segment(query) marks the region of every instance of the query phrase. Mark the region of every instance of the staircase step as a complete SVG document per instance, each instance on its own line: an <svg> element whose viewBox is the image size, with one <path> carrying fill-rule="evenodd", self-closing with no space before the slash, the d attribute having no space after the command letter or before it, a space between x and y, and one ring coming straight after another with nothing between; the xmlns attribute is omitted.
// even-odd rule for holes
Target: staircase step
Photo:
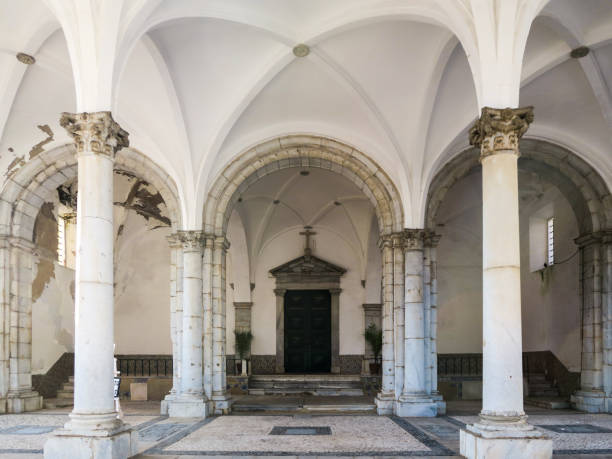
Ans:
<svg viewBox="0 0 612 459"><path fill-rule="evenodd" d="M57 393L57 398L60 399L71 399L71 401L74 397L74 393L73 391L65 390L58 390Z"/></svg>
<svg viewBox="0 0 612 459"><path fill-rule="evenodd" d="M570 408L570 404L568 400L564 398L560 397L534 397L530 396L525 398L524 402L528 405L535 406L542 408L551 409L563 409Z"/></svg>
<svg viewBox="0 0 612 459"><path fill-rule="evenodd" d="M72 399L62 398L53 398L51 399L44 399L44 408L47 409L53 409L73 406L73 401Z"/></svg>
<svg viewBox="0 0 612 459"><path fill-rule="evenodd" d="M62 390L69 391L74 391L74 385L71 383L66 383L62 386Z"/></svg>
<svg viewBox="0 0 612 459"><path fill-rule="evenodd" d="M249 384L249 395L306 395L329 396L359 396L363 395L362 385L361 380L359 375L256 375L250 377Z"/></svg>

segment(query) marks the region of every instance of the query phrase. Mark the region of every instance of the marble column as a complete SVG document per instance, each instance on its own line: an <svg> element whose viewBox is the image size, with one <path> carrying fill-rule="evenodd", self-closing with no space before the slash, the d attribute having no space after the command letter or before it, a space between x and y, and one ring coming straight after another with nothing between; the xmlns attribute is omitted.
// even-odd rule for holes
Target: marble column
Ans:
<svg viewBox="0 0 612 459"><path fill-rule="evenodd" d="M219 236L214 239L212 255L212 305L213 345L212 398L214 405L214 414L229 414L231 406L231 397L227 391L226 374L226 283L225 275L226 267L226 255L229 248L229 243L224 236Z"/></svg>
<svg viewBox="0 0 612 459"><path fill-rule="evenodd" d="M37 392L32 390L31 362L32 358L32 301L31 297L32 285L33 246L32 242L19 238L10 238L9 253L10 261L8 265L10 272L10 298L9 302L10 314L10 324L8 332L9 353L8 358L9 368L8 389L6 411L10 413L18 413L42 409L43 405L42 397Z"/></svg>
<svg viewBox="0 0 612 459"><path fill-rule="evenodd" d="M178 285L180 282L182 288L182 274L179 282L177 279L177 263L180 257L182 266L182 256L178 257L182 247L177 234L173 234L167 237L171 251L170 266L170 316L171 334L173 369L172 380L173 378L172 388L161 403L160 410L160 414L164 415L168 415L168 405L170 401L175 399L180 392L180 364L182 344L182 297L179 311Z"/></svg>
<svg viewBox="0 0 612 459"><path fill-rule="evenodd" d="M276 374L283 374L284 372L284 300L286 289L277 289L274 290L276 301L276 366L275 370Z"/></svg>
<svg viewBox="0 0 612 459"><path fill-rule="evenodd" d="M603 233L602 240L602 271L603 277L602 290L603 354L603 387L605 394L605 412L612 413L612 229Z"/></svg>
<svg viewBox="0 0 612 459"><path fill-rule="evenodd" d="M526 131L533 118L533 111L531 107L523 109L503 109L483 108L481 117L470 131L470 143L481 147L483 211L483 401L479 421L460 431L460 453L468 458L495 457L522 457L543 458L552 456L552 441L528 424L523 408L523 394L520 271L518 176L517 167L519 139Z"/></svg>
<svg viewBox="0 0 612 459"><path fill-rule="evenodd" d="M207 416L207 406L203 386L203 321L202 288L202 253L203 235L201 231L178 231L177 237L182 247L183 269L183 295L180 394L168 403L168 413L170 417L199 417L203 418Z"/></svg>
<svg viewBox="0 0 612 459"><path fill-rule="evenodd" d="M209 412L214 412L214 407L212 401L213 379L213 320L212 297L212 267L213 247L214 237L207 236L204 244L203 253L203 299L204 321L204 335L203 339L204 359L204 389L206 397L209 399Z"/></svg>
<svg viewBox="0 0 612 459"><path fill-rule="evenodd" d="M402 417L429 416L436 416L436 404L428 395L426 386L425 323L425 316L423 296L424 283L423 278L423 251L424 229L410 229L404 231L403 240L404 262L404 341L405 365L403 390L395 405L395 414Z"/></svg>
<svg viewBox="0 0 612 459"><path fill-rule="evenodd" d="M605 309L603 302L604 298L603 294L607 252L604 248L603 240L603 233L598 232L581 236L575 240L580 250L581 274L582 321L581 389L571 396L571 400L577 409L593 413L606 412L606 394L604 388L604 351L603 326Z"/></svg>
<svg viewBox="0 0 612 459"><path fill-rule="evenodd" d="M430 231L426 236L425 241L425 247L428 248L429 263L425 264L429 266L429 295L428 299L429 307L429 353L430 385L429 389L430 397L436 402L438 415L446 413L446 404L438 390L437 351L437 294L438 290L437 283L437 246L441 237Z"/></svg>
<svg viewBox="0 0 612 459"><path fill-rule="evenodd" d="M395 385L394 392L394 397L396 401L401 394L404 386L405 352L405 345L404 347L405 336L404 272L404 242L403 233L395 233L391 236L393 251L393 306L394 314L393 319L394 341L394 372L395 376L394 381Z"/></svg>
<svg viewBox="0 0 612 459"><path fill-rule="evenodd" d="M382 415L393 414L393 407L395 399L395 376L394 353L394 322L393 279L393 244L391 236L387 235L380 238L379 246L382 250L382 269L383 273L382 284L382 294L383 298L382 307L382 327L383 337L382 360L382 384L380 392L376 396L375 403L377 407L377 414Z"/></svg>
<svg viewBox="0 0 612 459"><path fill-rule="evenodd" d="M75 373L74 406L69 421L62 430L56 432L45 444L44 457L49 458L128 457L136 453L136 433L127 425L118 419L113 396L114 358L114 290L113 286L114 256L113 200L114 157L118 150L129 145L127 133L113 120L110 112L63 114L60 123L75 140L78 160L78 186L75 294Z"/></svg>

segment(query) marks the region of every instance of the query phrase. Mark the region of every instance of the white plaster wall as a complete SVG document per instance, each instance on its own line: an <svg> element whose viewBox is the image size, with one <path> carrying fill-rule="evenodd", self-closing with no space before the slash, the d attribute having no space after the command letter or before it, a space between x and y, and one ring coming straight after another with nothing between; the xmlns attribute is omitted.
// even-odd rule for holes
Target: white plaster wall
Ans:
<svg viewBox="0 0 612 459"><path fill-rule="evenodd" d="M53 272L40 297L32 305L32 374L45 374L64 352L74 352L74 270L62 266L53 262ZM33 275L35 279L38 272L39 262L34 262Z"/></svg>
<svg viewBox="0 0 612 459"><path fill-rule="evenodd" d="M115 341L117 354L171 354L169 293L170 261L170 251L166 238L171 229L155 218L146 218L134 209L143 202L139 197L143 197L142 190L132 193L132 209L118 204L127 202L135 184L133 177L116 174L114 199L116 204L114 210L115 228ZM39 295L33 303L32 314L32 350L33 374L46 373L64 352L73 352L74 330L74 270L49 261L54 252L47 247L46 257L42 257L34 262L33 285L43 286ZM160 216L165 217L165 207L162 202ZM54 207L57 218L58 203L55 199ZM44 275L38 276L39 269L45 269ZM74 247L74 241L68 241L68 247ZM51 231L47 222L46 232Z"/></svg>
<svg viewBox="0 0 612 459"><path fill-rule="evenodd" d="M254 338L252 346L252 353L262 355L274 355L276 351L276 314L275 279L269 275L268 271L303 254L304 237L298 234L304 228L294 227L281 232L264 246L258 258L255 271L255 288L253 292L252 324ZM362 304L365 298L365 290L361 285L361 279L359 271L359 260L352 249L341 235L324 228L314 227L316 233L314 255L348 270L341 279L340 310L340 354L363 354L364 350L363 330L364 325Z"/></svg>
<svg viewBox="0 0 612 459"><path fill-rule="evenodd" d="M573 240L578 234L575 217L569 204L558 189L534 175L522 172L519 177L520 207L523 351L551 351L572 371L580 371L580 331L578 269L579 257L575 256L566 262L555 266L546 273L546 282L542 281L540 272L531 272L529 268L529 215L548 205L552 205L555 219L555 258L558 263L571 256L577 250ZM438 251L439 304L438 349L439 353L482 353L482 216L481 173L476 172L456 183L449 191L439 210L436 231L442 235Z"/></svg>

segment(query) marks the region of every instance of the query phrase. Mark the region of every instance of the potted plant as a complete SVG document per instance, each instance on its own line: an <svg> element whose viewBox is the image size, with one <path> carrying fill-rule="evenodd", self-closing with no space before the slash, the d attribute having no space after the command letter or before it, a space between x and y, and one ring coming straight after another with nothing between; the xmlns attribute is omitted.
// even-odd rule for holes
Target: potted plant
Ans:
<svg viewBox="0 0 612 459"><path fill-rule="evenodd" d="M250 331L235 330L235 347L241 361L237 362L237 373L241 374L246 377L247 371L247 366L246 357L250 351L251 343L253 336Z"/></svg>
<svg viewBox="0 0 612 459"><path fill-rule="evenodd" d="M382 330L377 327L374 323L370 323L370 325L366 329L364 335L365 339L370 345L372 352L374 356L374 363L369 363L370 374L376 375L379 374L381 365L380 366L379 358L382 350L383 340L383 334Z"/></svg>

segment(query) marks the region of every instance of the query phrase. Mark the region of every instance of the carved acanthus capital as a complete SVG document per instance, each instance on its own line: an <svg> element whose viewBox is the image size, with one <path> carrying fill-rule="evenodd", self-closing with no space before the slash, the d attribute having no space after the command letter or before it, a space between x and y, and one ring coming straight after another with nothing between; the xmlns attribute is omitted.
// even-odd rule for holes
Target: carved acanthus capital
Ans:
<svg viewBox="0 0 612 459"><path fill-rule="evenodd" d="M73 114L64 112L61 116L60 121L60 125L65 128L70 136L74 139L77 149L77 153L90 152L106 155L113 159L118 150L129 146L128 133L119 126L113 119L110 111L103 111L90 113L85 112Z"/></svg>
<svg viewBox="0 0 612 459"><path fill-rule="evenodd" d="M529 107L512 109L511 108L499 109L487 107L482 107L481 117L470 130L469 135L470 144L481 148L481 158L488 156L502 150L506 151L510 150L518 154L519 139L523 136L534 119L533 107Z"/></svg>
<svg viewBox="0 0 612 459"><path fill-rule="evenodd" d="M176 242L177 246L181 247L184 250L201 250L202 247L205 240L205 233L198 231L178 231L170 236L173 237Z"/></svg>
<svg viewBox="0 0 612 459"><path fill-rule="evenodd" d="M422 250L423 248L426 234L426 230L422 229L405 229L403 232L403 246L405 250Z"/></svg>

